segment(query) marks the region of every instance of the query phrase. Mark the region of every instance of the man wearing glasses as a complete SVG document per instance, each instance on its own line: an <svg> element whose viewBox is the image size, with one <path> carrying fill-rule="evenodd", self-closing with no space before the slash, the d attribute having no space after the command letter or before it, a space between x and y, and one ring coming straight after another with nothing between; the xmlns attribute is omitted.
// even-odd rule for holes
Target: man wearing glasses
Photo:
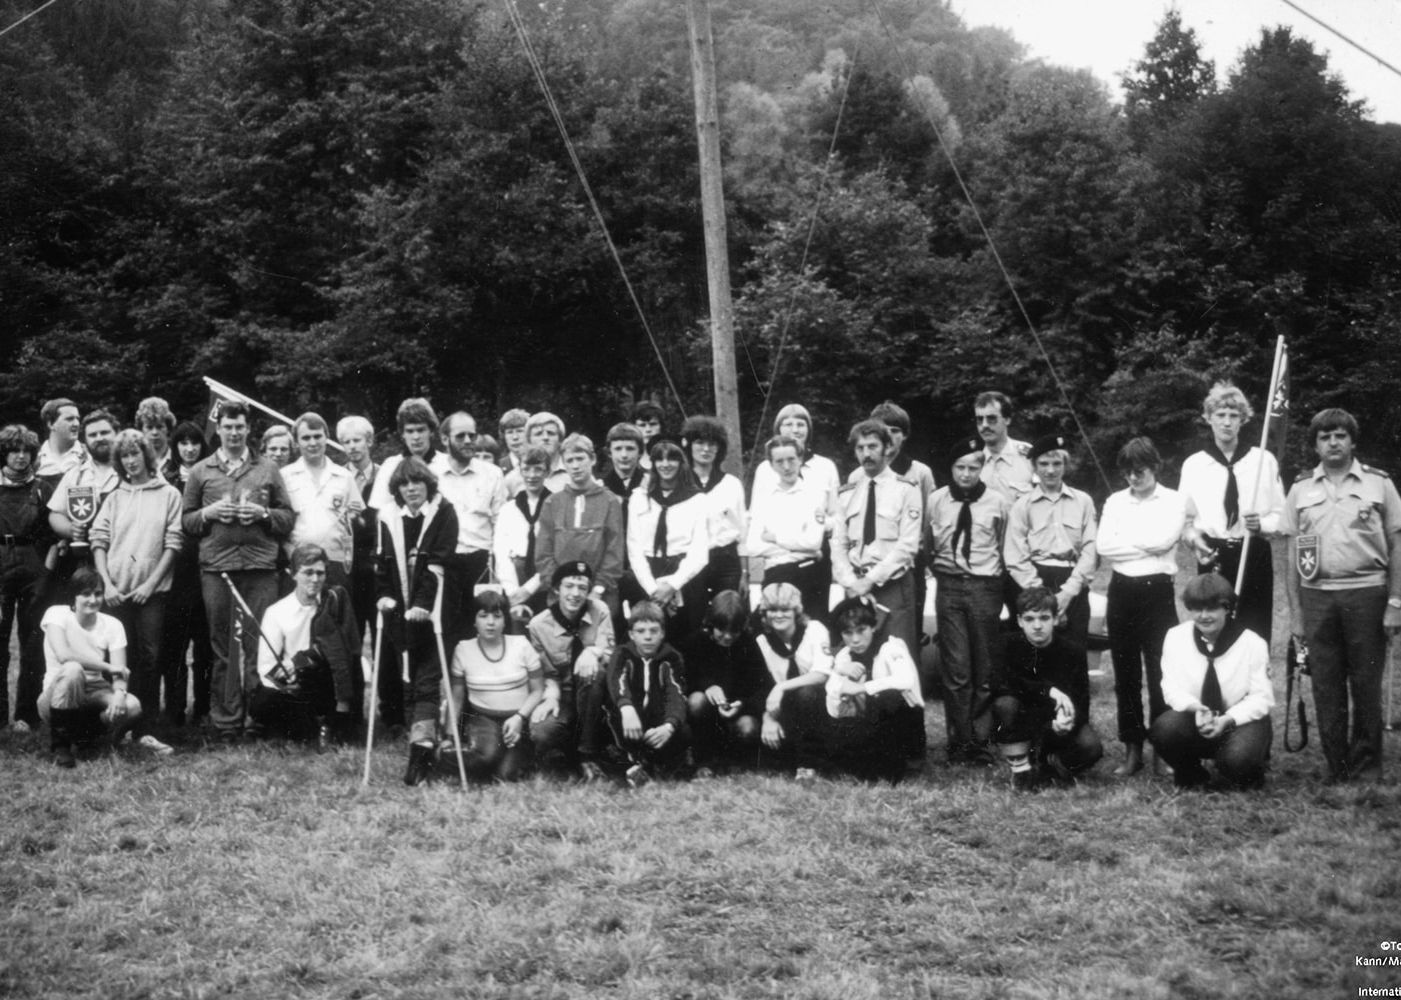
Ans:
<svg viewBox="0 0 1401 1000"><path fill-rule="evenodd" d="M977 433L984 443L984 462L981 479L990 488L1002 494L1010 504L1032 489L1034 471L1029 457L1030 447L1028 443L1010 438L1009 431L1013 416L1013 406L1008 396L998 391L984 391L975 398L975 417Z"/></svg>
<svg viewBox="0 0 1401 1000"><path fill-rule="evenodd" d="M458 539L455 553L447 560L444 599L445 626L458 622L466 628L473 619L469 609L477 582L486 582L496 519L507 498L503 471L496 465L474 460L474 443L478 434L474 418L463 410L449 415L440 428L446 449L429 468L438 476L439 493L454 507L458 524ZM464 636L448 634L454 643Z"/></svg>

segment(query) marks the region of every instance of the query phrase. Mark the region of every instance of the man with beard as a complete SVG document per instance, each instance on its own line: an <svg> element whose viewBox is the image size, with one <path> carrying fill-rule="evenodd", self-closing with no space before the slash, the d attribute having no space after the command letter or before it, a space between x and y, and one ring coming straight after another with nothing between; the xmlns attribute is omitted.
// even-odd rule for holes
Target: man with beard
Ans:
<svg viewBox="0 0 1401 1000"><path fill-rule="evenodd" d="M507 498L503 474L498 466L474 460L476 425L474 418L463 410L450 414L441 427L448 451L429 467L437 474L440 494L453 508L457 516L458 536L455 553L447 560L444 601L444 628L451 647L468 629L474 617L471 608L475 584L488 580L488 569L496 520Z"/></svg>
<svg viewBox="0 0 1401 1000"><path fill-rule="evenodd" d="M895 474L888 466L894 443L884 422L868 419L854 426L848 438L862 471L861 481L845 484L838 493L832 550L834 580L844 588L847 597L870 597L889 611L886 634L902 639L909 650L919 649L918 610L915 605L914 563L921 539L923 502L918 484Z"/></svg>
<svg viewBox="0 0 1401 1000"><path fill-rule="evenodd" d="M600 780L604 775L596 759L601 747L604 694L602 665L606 664L615 642L608 606L589 594L595 576L589 564L578 561L559 565L552 577L557 600L528 623L527 633L545 668L545 696L531 715L529 730L538 758L548 763L547 754L568 762L577 751L580 772L586 781Z"/></svg>
<svg viewBox="0 0 1401 1000"><path fill-rule="evenodd" d="M242 646L233 645L232 623L233 598L226 575L258 621L277 598L276 565L280 541L291 532L295 518L277 466L249 451L248 406L235 400L220 404L217 425L221 448L191 469L183 497L183 526L188 535L198 538L202 593L208 617L213 658L210 682L210 718L225 743L237 743L247 719L245 693L259 682L255 669L248 668L257 634L256 627L244 628Z"/></svg>
<svg viewBox="0 0 1401 1000"><path fill-rule="evenodd" d="M64 589L67 579L78 564L91 565L92 559L86 536L101 504L119 486L119 479L112 465L112 449L118 426L116 419L106 410L99 409L89 413L83 420L83 433L87 455L83 462L63 476L49 501L49 523L59 539L68 541L69 560L60 560L56 583L60 591Z"/></svg>

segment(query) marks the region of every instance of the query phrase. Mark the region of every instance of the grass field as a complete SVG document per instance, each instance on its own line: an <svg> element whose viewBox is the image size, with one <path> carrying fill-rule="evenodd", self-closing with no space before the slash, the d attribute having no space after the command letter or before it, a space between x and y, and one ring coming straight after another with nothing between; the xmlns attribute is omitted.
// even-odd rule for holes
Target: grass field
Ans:
<svg viewBox="0 0 1401 1000"><path fill-rule="evenodd" d="M780 775L753 774L625 791L535 779L509 788L403 787L399 747L377 749L372 788L360 790L361 756L256 747L210 752L191 745L165 760L132 754L58 771L37 739L0 732L0 781L7 821L0 828L0 996L59 998L258 997L378 998L509 997L1085 998L1354 997L1360 985L1401 987L1401 968L1357 967L1356 956L1391 956L1379 943L1401 938L1401 791L1397 736L1387 736L1388 782L1376 786L1324 787L1316 744L1298 756L1276 749L1266 790L1248 795L1174 795L1167 778L1115 780L1111 681L1095 679L1095 723L1111 749L1095 773L1077 789L1013 797L1004 771L951 770L938 764L943 712L930 706L931 761L923 774L897 787L827 779L806 787Z"/></svg>

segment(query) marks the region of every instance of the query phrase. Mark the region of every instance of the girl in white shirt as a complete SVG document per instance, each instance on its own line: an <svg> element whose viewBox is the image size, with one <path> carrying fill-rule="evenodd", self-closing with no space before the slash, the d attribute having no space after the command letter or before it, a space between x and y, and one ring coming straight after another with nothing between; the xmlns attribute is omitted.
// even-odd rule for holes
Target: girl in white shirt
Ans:
<svg viewBox="0 0 1401 1000"><path fill-rule="evenodd" d="M710 554L709 506L706 496L696 488L684 451L674 439L658 439L649 450L654 469L648 487L634 491L628 506L627 542L629 566L643 592L667 612L666 634L676 641L689 635L697 626L707 606L703 574Z"/></svg>
<svg viewBox="0 0 1401 1000"><path fill-rule="evenodd" d="M1106 623L1114 668L1119 737L1125 746L1125 762L1113 772L1118 776L1130 776L1143 768L1142 744L1147 736L1141 694L1146 672L1149 702L1148 724L1164 711L1161 661L1164 635L1177 621L1173 582L1177 567L1175 551L1190 521L1190 503L1180 493L1158 484L1157 477L1163 461L1150 439L1141 436L1128 442L1119 452L1116 463L1130 488L1112 494L1105 503L1097 540L1099 555L1114 569L1108 588Z"/></svg>
<svg viewBox="0 0 1401 1000"><path fill-rule="evenodd" d="M463 731L464 763L469 776L479 780L515 781L524 776L532 760L532 741L527 738L529 718L544 694L543 672L538 653L525 636L507 634L511 608L508 596L496 591L485 591L474 598L476 637L457 644L451 668L452 696L459 708Z"/></svg>
<svg viewBox="0 0 1401 1000"><path fill-rule="evenodd" d="M728 434L718 417L706 415L688 417L682 427L682 442L698 486L705 495L710 509L710 554L704 576L708 601L725 590L746 591L741 554L746 525L746 507L743 487L738 478L723 471L722 466L728 451Z"/></svg>

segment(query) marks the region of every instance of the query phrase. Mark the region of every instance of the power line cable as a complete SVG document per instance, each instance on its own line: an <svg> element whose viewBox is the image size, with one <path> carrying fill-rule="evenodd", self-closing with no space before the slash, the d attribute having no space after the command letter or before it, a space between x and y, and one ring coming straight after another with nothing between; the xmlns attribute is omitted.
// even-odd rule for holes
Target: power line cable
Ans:
<svg viewBox="0 0 1401 1000"><path fill-rule="evenodd" d="M1332 26L1309 12L1291 0L1280 0L1285 4L1322 27L1372 59L1395 74L1401 77L1401 70L1389 62Z"/></svg>
<svg viewBox="0 0 1401 1000"><path fill-rule="evenodd" d="M799 279L805 274L810 251L815 235L815 229L826 194L828 180L836 157L836 148L859 48L849 61L826 158L820 178L797 271ZM778 346L775 350L769 378L756 428L756 437L750 464L756 467L761 460L760 448L767 435L764 428L768 410L776 387L782 358L788 338L798 290L795 286L785 307Z"/></svg>
<svg viewBox="0 0 1401 1000"><path fill-rule="evenodd" d="M1043 343L1042 339L1020 296L956 162L930 107L926 102L924 109L942 152L1010 293L1060 394L1064 406L1072 418L1101 477L1108 488L1112 490L1113 484L1092 445L1085 427L1071 401L1068 391ZM903 51L898 44L879 0L870 0L873 9L905 74L907 83L913 84L914 73Z"/></svg>
<svg viewBox="0 0 1401 1000"><path fill-rule="evenodd" d="M0 31L0 37L2 37L17 27L57 2L59 0L48 0L30 13L24 15L14 22Z"/></svg>
<svg viewBox="0 0 1401 1000"><path fill-rule="evenodd" d="M670 372L657 340L648 322L637 294L627 272L588 179L558 104L549 85L542 63L534 47L514 0L504 0L507 11L552 117L563 140L567 153L641 323L655 353L664 377L684 418L686 414L684 403Z"/></svg>

